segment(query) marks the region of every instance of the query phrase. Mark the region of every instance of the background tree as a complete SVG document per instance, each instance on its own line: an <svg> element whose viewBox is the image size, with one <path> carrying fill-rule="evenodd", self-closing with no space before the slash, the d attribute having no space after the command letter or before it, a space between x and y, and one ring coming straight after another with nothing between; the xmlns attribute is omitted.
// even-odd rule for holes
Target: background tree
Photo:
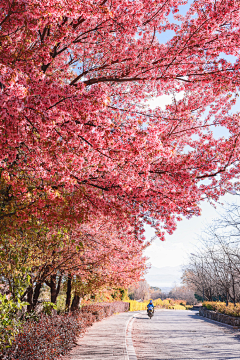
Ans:
<svg viewBox="0 0 240 360"><path fill-rule="evenodd" d="M14 283L21 276L26 277L22 270L26 268L30 281L25 291L22 295L23 299L26 295L29 305L27 310L31 311L36 308L43 283L49 285L52 303L56 303L63 278L68 277L67 298L67 308L71 307L71 291L74 290L74 299L75 309L79 304L80 298L89 293L93 293L103 287L109 286L126 288L130 283L135 282L142 276L145 268L145 257L141 254L148 244L139 236L137 241L133 230L123 223L120 229L119 224L113 224L110 219L100 218L92 222L81 224L70 232L63 228L58 229L46 228L40 223L38 230L31 227L26 232L18 231L14 237L0 237L1 243L1 249L0 254L1 258L0 273L3 279L11 285L11 294L15 296Z"/></svg>
<svg viewBox="0 0 240 360"><path fill-rule="evenodd" d="M132 300L149 300L151 295L151 292L149 284L144 280L141 280L136 284L129 287L128 292L129 298Z"/></svg>
<svg viewBox="0 0 240 360"><path fill-rule="evenodd" d="M240 253L239 212L239 206L234 204L226 208L224 213L217 219L212 222L203 233L201 239L201 248L191 256L189 265L186 268L183 278L185 283L192 287L196 292L204 298L211 301L213 300L232 301L234 304L240 300L240 289L239 284L240 274L239 270L240 266L239 257Z"/></svg>
<svg viewBox="0 0 240 360"><path fill-rule="evenodd" d="M188 305L192 305L197 303L197 301L194 295L194 291L185 285L181 286L174 286L174 288L168 293L169 298L176 299L185 300L187 304Z"/></svg>
<svg viewBox="0 0 240 360"><path fill-rule="evenodd" d="M48 282L54 301L63 276L68 277L69 295L72 281L80 278L81 284L91 278L92 270L97 280L105 278L106 283L117 282L128 285L139 280L144 268L144 223L149 223L156 231L156 236L163 240L166 231L171 234L176 228L176 223L183 216L189 217L200 214L200 204L203 199L214 201L234 186L238 189L239 165L239 113L231 114L231 108L235 104L239 88L239 5L237 1L194 1L186 15L181 17L177 12L183 0L119 1L88 1L71 3L55 0L49 3L33 0L2 0L0 6L0 223L3 254L9 246L11 253L21 258L20 263L30 266L31 285L27 291L30 307L34 306L42 283ZM216 257L213 251L206 269L214 284L214 269L219 269L216 294L223 288L225 296L235 297L235 268L231 255L222 252ZM148 100L165 94L172 96L172 103L164 110L158 107L152 111ZM201 278L200 285L210 298L213 290L204 276L200 261L193 266ZM229 137L216 139L211 130L219 126L228 130ZM167 30L174 30L174 36L165 44L158 42L158 36ZM172 12L180 24L170 23L168 15ZM224 59L222 53L234 56L233 64ZM3 273L7 275L8 265L5 261ZM11 241L19 246L11 249ZM182 94L182 100L177 100L177 94Z"/></svg>

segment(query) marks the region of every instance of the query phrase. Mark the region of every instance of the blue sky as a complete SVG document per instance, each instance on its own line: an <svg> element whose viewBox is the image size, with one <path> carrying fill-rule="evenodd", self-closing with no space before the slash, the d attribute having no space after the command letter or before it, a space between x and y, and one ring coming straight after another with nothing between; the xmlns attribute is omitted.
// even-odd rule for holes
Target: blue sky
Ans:
<svg viewBox="0 0 240 360"><path fill-rule="evenodd" d="M213 219L218 217L220 213L224 211L224 204L229 203L238 203L240 206L240 196L231 194L227 194L220 199L221 203L217 204L215 208L207 202L203 202L201 208L202 208L202 212L201 216L189 219L184 219L180 222L178 224L177 230L171 235L166 235L166 241L155 240L151 246L145 251L145 255L149 257L149 261L153 267L159 268L163 268L167 266L171 267L175 267L187 264L189 254L194 252L198 243L198 238L202 231ZM154 231L148 226L146 226L145 236L149 240L154 235ZM162 287L166 285L161 278L158 284L149 281L150 285ZM173 286L175 280L179 284L179 276L176 276L177 277L171 281ZM169 269L170 273L173 269ZM165 268L163 273L166 273Z"/></svg>
<svg viewBox="0 0 240 360"><path fill-rule="evenodd" d="M224 209L224 203L238 202L240 205L240 196L229 194L225 194L220 200L223 205L217 204L215 208L206 201L201 204L202 212L201 216L190 218L192 219L184 219L178 223L177 230L171 235L166 235L166 241L155 240L154 242L145 252L150 258L152 265L156 267L171 266L177 266L183 264L187 261L189 252L194 252L194 249L198 241L197 238L201 231L210 221L218 216ZM154 231L148 226L146 226L146 236L149 240L154 235Z"/></svg>
<svg viewBox="0 0 240 360"><path fill-rule="evenodd" d="M185 219L178 223L177 229L173 235L167 235L165 243L159 240L155 240L153 244L144 253L149 257L149 261L153 267L160 268L180 266L187 263L189 254L194 251L198 242L198 237L205 226L212 220L217 217L220 212L224 211L224 204L229 203L238 203L240 206L240 196L227 194L219 200L223 204L218 203L215 208L207 202L203 202L201 205L202 211L201 216L193 218L189 220ZM164 108L166 104L171 103L171 97L166 95L162 96L163 97L153 99L149 102L151 107L160 106ZM165 31L167 32L157 35L159 42L166 43L174 35L174 31ZM218 138L223 136L227 138L228 137L228 133L227 129L220 127L216 127L213 132L215 137ZM145 237L149 239L154 236L154 231L148 226L146 226ZM180 7L180 12L183 16L189 8L191 1L188 4ZM224 54L221 54L222 57L231 62L235 62L235 57ZM239 111L240 107L240 98L232 109L232 112ZM171 14L169 19L176 23ZM162 286L161 281L159 281L158 286ZM175 279L179 283L179 277ZM181 98L181 93L177 95ZM163 272L166 273L166 268ZM156 283L152 284L149 285L156 285Z"/></svg>

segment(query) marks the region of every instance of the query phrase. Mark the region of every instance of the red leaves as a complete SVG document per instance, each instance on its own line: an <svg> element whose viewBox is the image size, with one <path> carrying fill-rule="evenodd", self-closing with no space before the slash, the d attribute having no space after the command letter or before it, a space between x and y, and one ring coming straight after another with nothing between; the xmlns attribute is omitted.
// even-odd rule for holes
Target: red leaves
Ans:
<svg viewBox="0 0 240 360"><path fill-rule="evenodd" d="M28 321L23 327L22 331L16 338L11 348L7 349L8 359L29 360L35 359L44 360L56 359L60 354L64 354L69 350L70 350L76 340L76 337L85 331L85 326L79 315L72 315L56 316L41 316L39 322Z"/></svg>
<svg viewBox="0 0 240 360"><path fill-rule="evenodd" d="M38 322L29 321L25 324L21 333L16 338L11 348L7 349L6 354L8 359L12 360L16 359L21 360L51 360L56 359L61 355L66 354L73 346L78 336L83 335L87 327L92 325L94 321L99 321L106 317L116 313L127 311L129 310L129 303L119 302L114 302L112 303L103 303L84 306L80 312L76 312L71 314L54 316L42 316Z"/></svg>
<svg viewBox="0 0 240 360"><path fill-rule="evenodd" d="M118 301L119 302L107 303L102 303L87 305L85 305L82 309L83 314L87 313L91 313L95 316L97 321L109 316L113 315L113 314L121 312L125 312L129 310L129 304L128 302L124 302Z"/></svg>

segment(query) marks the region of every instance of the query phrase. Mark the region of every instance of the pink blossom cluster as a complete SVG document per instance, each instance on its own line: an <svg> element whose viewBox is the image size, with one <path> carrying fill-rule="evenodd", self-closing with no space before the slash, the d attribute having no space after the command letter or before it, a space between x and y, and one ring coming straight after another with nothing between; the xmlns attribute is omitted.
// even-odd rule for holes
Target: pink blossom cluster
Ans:
<svg viewBox="0 0 240 360"><path fill-rule="evenodd" d="M27 222L31 215L45 220L48 224L75 225L82 219L83 213L108 214L116 221L120 217L131 223L148 221L156 230L156 235L163 241L165 231L172 233L181 217L200 214L199 202L206 198L215 201L233 186L232 181L239 177L239 114L230 112L239 92L239 23L240 13L238 1L195 0L185 16L180 16L177 9L186 2L182 0L97 1L76 1L72 3L62 0L43 1L39 0L14 1L2 0L0 6L0 35L1 39L0 58L0 157L1 175L7 187L11 189L9 197L10 206L4 207L4 220L16 213L18 222ZM157 98L164 94L172 96L172 103L164 108L151 109L148 105L149 98ZM211 130L220 126L226 128L229 134L228 138L216 138ZM158 35L167 30L174 30L172 38L164 44L158 40ZM171 23L168 17L171 11L180 23ZM223 54L235 57L233 62L224 59ZM183 99L176 100L179 92L184 94Z"/></svg>

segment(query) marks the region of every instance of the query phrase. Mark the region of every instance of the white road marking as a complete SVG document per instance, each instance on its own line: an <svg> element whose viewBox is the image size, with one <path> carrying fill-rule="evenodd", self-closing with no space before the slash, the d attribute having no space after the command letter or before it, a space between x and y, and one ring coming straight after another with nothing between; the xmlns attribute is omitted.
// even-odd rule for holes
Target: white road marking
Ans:
<svg viewBox="0 0 240 360"><path fill-rule="evenodd" d="M135 313L128 321L126 325L126 336L125 334L126 344L127 356L127 360L137 360L137 358L133 344L132 339L132 333L131 335L132 330L132 326L136 316L140 314L141 313Z"/></svg>

